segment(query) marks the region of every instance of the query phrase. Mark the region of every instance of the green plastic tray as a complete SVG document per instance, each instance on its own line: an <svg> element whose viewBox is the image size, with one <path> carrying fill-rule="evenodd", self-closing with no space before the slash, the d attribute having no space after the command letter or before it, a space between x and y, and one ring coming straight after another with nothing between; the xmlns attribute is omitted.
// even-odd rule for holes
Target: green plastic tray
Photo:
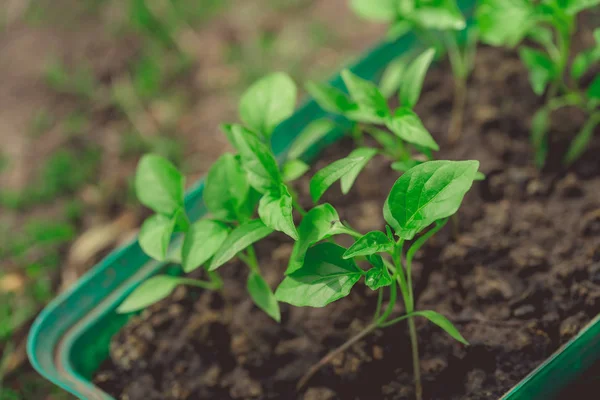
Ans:
<svg viewBox="0 0 600 400"><path fill-rule="evenodd" d="M124 325L128 317L115 312L116 307L138 284L166 267L165 263L153 261L144 254L136 240L112 253L80 279L74 286L54 299L39 315L31 328L27 349L30 361L36 370L47 379L78 397L87 400L115 400L91 383L92 374L107 357L110 338ZM505 395L502 399L547 400L575 379L600 357L600 319L597 318L578 335ZM385 66L397 56L418 46L414 37L404 36L396 41L383 43L370 51L351 67L352 71L365 79L375 79ZM307 124L326 115L314 101L308 101L293 116L278 127L273 136L273 148L278 157L282 158L295 138ZM202 200L204 185L202 180L188 191L185 201L187 211L192 221L202 217L206 212ZM343 136L345 121L340 119L341 127L333 131L320 143L310 150L306 156L308 162L320 151ZM461 3L466 11L472 7L475 0L466 0ZM331 81L337 88L342 88L341 78L337 76Z"/></svg>

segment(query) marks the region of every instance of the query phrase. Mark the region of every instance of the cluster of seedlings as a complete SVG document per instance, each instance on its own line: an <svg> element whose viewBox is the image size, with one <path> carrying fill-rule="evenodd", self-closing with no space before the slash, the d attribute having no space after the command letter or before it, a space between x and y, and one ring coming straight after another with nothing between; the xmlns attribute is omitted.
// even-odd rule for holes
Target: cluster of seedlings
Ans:
<svg viewBox="0 0 600 400"><path fill-rule="evenodd" d="M569 68L569 45L577 13L600 2L592 0L482 0L478 6L476 23L467 29L464 18L453 0L368 1L352 0L352 5L362 16L391 22L393 36L412 30L433 46L407 61L404 57L391 64L379 87L345 69L341 74L348 93L325 84L307 83L306 88L324 110L351 120L356 150L316 172L310 180L310 193L314 206L307 211L299 205L298 195L290 184L310 169L299 157L331 130L332 120L320 120L308 126L294 142L285 160L277 160L270 143L273 130L294 111L297 94L295 83L285 74L274 73L256 82L242 96L239 107L240 124L226 124L221 127L236 153L225 153L212 166L205 181L203 196L209 216L191 224L184 207L185 178L171 163L156 155L146 155L139 163L135 181L136 192L141 202L156 212L143 223L139 238L140 247L153 259L179 262L186 273L203 267L205 280L159 274L145 281L120 305L119 312L134 312L166 297L179 283L211 290L223 290L223 282L217 270L236 257L249 267L247 290L255 305L279 323L281 301L299 307L323 307L348 295L359 281L379 295L371 324L315 365L299 383L299 387L334 356L374 330L406 320L410 336L417 398L422 398L417 336L414 318L427 318L461 343L468 344L449 320L433 310L418 310L414 299L411 266L415 254L456 213L474 181L485 177L478 171L479 161L434 160L433 152L440 149L413 109L418 100L427 70L440 49L447 50L456 80L456 91L465 91L477 40L494 45L515 46L527 38L541 48L520 47L519 54L529 70L533 90L548 99L533 121L533 136L538 162L542 165L547 147L548 114L556 109L567 105L580 107L590 117L567 151L565 161L571 163L582 154L600 118L600 75L584 88L578 82L600 57L600 30L595 31L597 46L576 56ZM360 172L376 154L392 159L392 168L401 174L390 190L382 210L386 225L383 231L358 232L341 220L332 204L319 204L322 195L338 180L343 194L348 193ZM273 292L263 277L253 246L275 231L282 232L295 241L286 272ZM465 93L459 95L450 130L459 129ZM335 242L335 235L349 235L355 242L346 249ZM398 108L390 109L387 97L398 92ZM363 135L371 135L380 147L368 147ZM404 312L398 315L396 304L401 298Z"/></svg>

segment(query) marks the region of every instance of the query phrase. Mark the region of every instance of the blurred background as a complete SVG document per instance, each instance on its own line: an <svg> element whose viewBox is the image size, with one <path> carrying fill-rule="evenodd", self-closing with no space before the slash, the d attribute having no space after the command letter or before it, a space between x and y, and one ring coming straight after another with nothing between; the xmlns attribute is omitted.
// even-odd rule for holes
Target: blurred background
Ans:
<svg viewBox="0 0 600 400"><path fill-rule="evenodd" d="M27 332L37 313L58 293L64 290L114 248L132 239L145 215L134 195L131 182L138 158L146 152L156 152L170 159L185 171L190 186L228 146L217 125L236 120L238 94L254 80L271 71L286 71L300 84L307 79L325 79L383 35L385 27L365 24L352 14L344 0L0 0L0 400L29 399L65 399L72 398L46 382L28 366L25 350Z"/></svg>

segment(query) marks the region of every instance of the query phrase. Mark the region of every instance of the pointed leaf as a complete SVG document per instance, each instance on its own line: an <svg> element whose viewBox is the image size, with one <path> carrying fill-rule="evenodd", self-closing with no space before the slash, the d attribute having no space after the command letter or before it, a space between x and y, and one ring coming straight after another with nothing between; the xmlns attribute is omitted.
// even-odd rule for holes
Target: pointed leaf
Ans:
<svg viewBox="0 0 600 400"><path fill-rule="evenodd" d="M481 39L484 43L496 46L500 46L505 45L509 47L515 47L535 25L536 21L534 18L535 11L531 0L480 0L476 13L477 25L481 34Z"/></svg>
<svg viewBox="0 0 600 400"><path fill-rule="evenodd" d="M167 297L175 288L178 284L178 281L176 277L165 275L158 275L150 278L139 285L120 305L117 309L117 312L122 314L137 311L145 308Z"/></svg>
<svg viewBox="0 0 600 400"><path fill-rule="evenodd" d="M412 108L415 106L420 96L423 84L426 74L435 54L435 49L428 49L411 62L405 71L402 84L400 88L400 104L405 107Z"/></svg>
<svg viewBox="0 0 600 400"><path fill-rule="evenodd" d="M364 157L348 157L336 161L319 171L314 175L310 182L310 191L311 197L314 202L317 202L329 187L336 181L342 178L343 176L351 171L363 162Z"/></svg>
<svg viewBox="0 0 600 400"><path fill-rule="evenodd" d="M600 74L594 78L594 79L588 88L586 94L587 92L587 97L590 99L596 100L600 100Z"/></svg>
<svg viewBox="0 0 600 400"><path fill-rule="evenodd" d="M451 216L458 210L464 196L472 184L479 165L478 161L441 161L428 161L412 168L402 175L394 184L384 206L384 217L386 221L395 231L396 235L404 239L410 240L419 232L437 220Z"/></svg>
<svg viewBox="0 0 600 400"><path fill-rule="evenodd" d="M276 160L268 146L259 139L256 135L244 128L238 125L233 125L231 129L234 146L238 151L241 157L242 166L246 173L249 184L259 192L264 193L273 188L278 188L282 181Z"/></svg>
<svg viewBox="0 0 600 400"><path fill-rule="evenodd" d="M264 77L256 82L242 95L239 108L240 116L243 122L253 130L260 133L264 138L269 138L276 126L284 120L291 116L294 111L297 92L295 83L288 75L278 72Z"/></svg>
<svg viewBox="0 0 600 400"><path fill-rule="evenodd" d="M555 67L553 62L547 55L540 51L526 47L522 47L519 52L521 59L528 69L529 71L529 79L533 89L536 94L539 95L543 94L547 85L555 76Z"/></svg>
<svg viewBox="0 0 600 400"><path fill-rule="evenodd" d="M393 250L394 244L383 232L377 231L371 231L361 237L343 254L343 258L347 259L361 256L365 256L381 252L387 252Z"/></svg>
<svg viewBox="0 0 600 400"><path fill-rule="evenodd" d="M261 220L252 220L236 227L228 236L214 256L208 269L210 271L215 270L236 256L241 251L245 249L250 245L262 239L272 233L274 231L265 225Z"/></svg>
<svg viewBox="0 0 600 400"><path fill-rule="evenodd" d="M310 166L304 162L298 159L294 159L285 162L282 167L282 171L281 171L283 182L290 182L295 180L299 178L305 174L310 168Z"/></svg>
<svg viewBox="0 0 600 400"><path fill-rule="evenodd" d="M365 283L371 290L376 290L382 287L391 285L394 282L387 268L384 264L383 260L381 256L377 254L373 254L366 257L373 267L367 271L365 278Z"/></svg>
<svg viewBox="0 0 600 400"><path fill-rule="evenodd" d="M445 30L460 30L464 29L466 25L465 20L454 0L432 0L428 2L417 3L419 5L409 17L411 20L415 21L421 26L428 29Z"/></svg>
<svg viewBox="0 0 600 400"><path fill-rule="evenodd" d="M350 111L357 110L358 106L343 92L336 88L330 85L313 82L308 82L306 85L306 90L315 100L324 111L336 114L344 114Z"/></svg>
<svg viewBox="0 0 600 400"><path fill-rule="evenodd" d="M246 173L242 167L240 161L233 154L225 153L211 166L206 179L203 198L207 208L215 218L227 221L236 221L238 217L240 209L246 200L250 187L246 177Z"/></svg>
<svg viewBox="0 0 600 400"><path fill-rule="evenodd" d="M303 218L298 228L299 239L295 242L289 262L288 267L285 273L290 274L299 269L303 264L306 253L310 246L337 233L336 231L337 225L340 225L338 213L330 204L326 203L315 207L309 211Z"/></svg>
<svg viewBox="0 0 600 400"><path fill-rule="evenodd" d="M342 78L352 98L358 105L360 110L379 117L384 118L389 115L389 111L385 97L380 92L375 84L359 77L346 69L341 72Z"/></svg>
<svg viewBox="0 0 600 400"><path fill-rule="evenodd" d="M138 239L140 246L146 254L155 259L161 261L165 259L172 234L173 234L175 225L175 220L160 214L155 214L145 220L141 228Z"/></svg>
<svg viewBox="0 0 600 400"><path fill-rule="evenodd" d="M155 154L147 154L141 158L137 168L135 179L135 187L137 196L141 203L158 213L170 216L174 214L177 209L183 206L184 200L185 177L167 160Z"/></svg>
<svg viewBox="0 0 600 400"><path fill-rule="evenodd" d="M351 169L345 174L341 178L341 190L343 194L347 194L350 190L356 179L358 175L364 168L373 157L377 154L378 150L373 148L362 147L354 150L349 154L348 158L361 158L362 160L358 163Z"/></svg>
<svg viewBox="0 0 600 400"><path fill-rule="evenodd" d="M226 239L229 233L229 229L225 224L211 220L203 219L192 224L184 239L182 250L182 264L184 272L188 273L199 267L209 260L218 250Z"/></svg>
<svg viewBox="0 0 600 400"><path fill-rule="evenodd" d="M600 113L596 113L591 116L585 124L581 130L576 136L571 143L567 152L564 158L564 163L568 165L572 164L575 161L583 154L588 147L588 145L592 138L594 133L595 128L600 124Z"/></svg>
<svg viewBox="0 0 600 400"><path fill-rule="evenodd" d="M415 145L438 151L439 147L431 135L423 125L419 117L411 110L407 108L398 108L393 116L386 121L386 126L395 134L404 141Z"/></svg>
<svg viewBox="0 0 600 400"><path fill-rule="evenodd" d="M280 322L280 309L276 298L268 284L260 275L255 272L251 272L248 277L247 284L247 289L252 299L257 306L277 322Z"/></svg>
<svg viewBox="0 0 600 400"><path fill-rule="evenodd" d="M326 242L319 244L308 250L302 267L285 278L277 289L275 295L278 300L297 306L323 307L330 303L348 295L350 291L363 274L362 270L357 267L353 260L346 260L341 257L345 249L333 243Z"/></svg>
<svg viewBox="0 0 600 400"><path fill-rule="evenodd" d="M440 314L434 311L428 310L424 311L417 311L412 313L412 315L425 317L448 333L454 339L465 345L469 345L469 344L456 328L447 318Z"/></svg>
<svg viewBox="0 0 600 400"><path fill-rule="evenodd" d="M335 128L335 124L331 121L327 119L319 119L308 124L294 140L291 146L287 156L290 159L297 159L304 155L305 152L320 141Z"/></svg>
<svg viewBox="0 0 600 400"><path fill-rule="evenodd" d="M393 163L392 162L391 168L394 170L398 171L405 172L413 167L422 163L423 162L418 160L412 159L406 159L408 160L397 161Z"/></svg>
<svg viewBox="0 0 600 400"><path fill-rule="evenodd" d="M387 22L393 21L396 17L397 12L396 7L397 0L351 0L350 5L353 11L359 16L368 20Z"/></svg>
<svg viewBox="0 0 600 400"><path fill-rule="evenodd" d="M283 232L295 240L298 240L298 234L295 227L293 219L293 213L292 198L286 186L287 185L281 184L279 190L267 192L261 199L259 203L258 213L260 218L266 226L278 231Z"/></svg>
<svg viewBox="0 0 600 400"><path fill-rule="evenodd" d="M383 72L379 85L380 90L383 96L387 98L391 97L394 93L398 91L401 86L405 73L407 66L407 61L403 58L399 58L390 63Z"/></svg>

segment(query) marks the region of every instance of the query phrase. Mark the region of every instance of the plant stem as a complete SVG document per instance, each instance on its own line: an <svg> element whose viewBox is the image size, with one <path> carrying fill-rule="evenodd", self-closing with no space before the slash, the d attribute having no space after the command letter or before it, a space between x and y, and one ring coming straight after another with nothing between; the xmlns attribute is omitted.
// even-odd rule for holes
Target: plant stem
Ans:
<svg viewBox="0 0 600 400"><path fill-rule="evenodd" d="M381 310L383 298L383 293L384 289L383 287L379 289L378 294L378 298L373 320L374 322L378 320L379 314Z"/></svg>
<svg viewBox="0 0 600 400"><path fill-rule="evenodd" d="M422 389L420 367L420 363L419 356L417 335L413 317L409 317L408 322L409 332L411 344L413 367L414 377L416 397L417 400L422 400Z"/></svg>
<svg viewBox="0 0 600 400"><path fill-rule="evenodd" d="M302 207L297 200L296 196L292 196L292 205L295 210L303 217L305 216L307 212Z"/></svg>
<svg viewBox="0 0 600 400"><path fill-rule="evenodd" d="M254 249L252 245L251 245L247 247L247 255L248 256L243 259L246 263L250 269L250 270L259 274L260 274L259 265L258 267L258 262Z"/></svg>
<svg viewBox="0 0 600 400"><path fill-rule="evenodd" d="M339 347L329 353L324 357L316 364L312 366L302 378L301 378L296 387L297 390L300 390L312 377L318 370L330 362L334 358L338 355L342 353L354 344L377 328L379 327L375 321L369 325L361 331L356 335L347 341Z"/></svg>
<svg viewBox="0 0 600 400"><path fill-rule="evenodd" d="M464 111L466 104L467 93L466 80L465 78L454 77L454 95L449 128L448 137L449 143L454 143L461 137L464 117Z"/></svg>
<svg viewBox="0 0 600 400"><path fill-rule="evenodd" d="M392 312L396 301L397 293L396 285L390 285L390 298L385 311L380 317L354 336L337 348L330 352L308 370L300 380L296 387L298 391L307 383L318 370L329 363L333 358L342 353L355 343L376 329L382 326L382 325ZM383 293L381 289L379 293Z"/></svg>
<svg viewBox="0 0 600 400"><path fill-rule="evenodd" d="M415 255L418 251L425 243L431 237L445 226L448 220L449 219L445 219L440 222L438 221L434 227L421 236L412 244L407 253L405 267L407 278L407 282L409 293L409 298L414 299L412 281L412 261ZM411 313L414 310L410 310Z"/></svg>
<svg viewBox="0 0 600 400"><path fill-rule="evenodd" d="M449 128L448 139L449 143L454 143L460 138L462 129L467 90L466 83L469 72L469 67L467 64L466 54L462 54L455 37L454 33L444 33L443 37L448 53L450 63L454 78L454 95Z"/></svg>

